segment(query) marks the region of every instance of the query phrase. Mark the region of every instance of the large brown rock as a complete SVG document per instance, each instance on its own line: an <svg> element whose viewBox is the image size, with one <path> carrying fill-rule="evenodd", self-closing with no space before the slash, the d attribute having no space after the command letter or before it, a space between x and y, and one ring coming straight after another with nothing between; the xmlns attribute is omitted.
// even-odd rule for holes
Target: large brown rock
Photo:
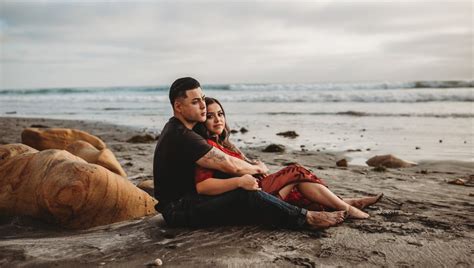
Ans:
<svg viewBox="0 0 474 268"><path fill-rule="evenodd" d="M58 224L66 228L81 229L137 218L156 213L153 206L158 202L124 178L100 166L88 163L84 160L63 150L45 150L39 152L23 144L10 144L0 146L0 215L27 215Z"/></svg>
<svg viewBox="0 0 474 268"><path fill-rule="evenodd" d="M22 143L34 148L38 150L53 149L65 149L69 145L79 140L85 141L89 143L99 150L103 150L106 146L104 142L99 138L81 130L61 128L51 128L47 129L31 128L27 128L23 130L21 135L22 139Z"/></svg>
<svg viewBox="0 0 474 268"><path fill-rule="evenodd" d="M115 157L113 153L109 149L105 148L101 150L97 149L89 143L84 141L77 141L65 147L65 150L71 153L76 156L80 157L89 163L96 164L102 166L111 171L121 176L126 177L127 175Z"/></svg>
<svg viewBox="0 0 474 268"><path fill-rule="evenodd" d="M409 167L416 166L416 163L413 163L402 160L392 155L382 155L378 156L374 156L365 162L370 166L374 167L378 167L382 166L388 168L404 168Z"/></svg>

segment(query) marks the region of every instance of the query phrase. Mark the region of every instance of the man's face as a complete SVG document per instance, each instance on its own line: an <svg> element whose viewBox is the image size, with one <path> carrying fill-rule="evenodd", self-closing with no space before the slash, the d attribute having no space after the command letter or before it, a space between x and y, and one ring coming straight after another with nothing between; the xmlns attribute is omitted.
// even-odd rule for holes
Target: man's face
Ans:
<svg viewBox="0 0 474 268"><path fill-rule="evenodd" d="M200 87L194 89L186 91L187 98L177 98L175 106L176 110L180 113L185 120L191 123L202 122L206 122L206 112L205 97Z"/></svg>

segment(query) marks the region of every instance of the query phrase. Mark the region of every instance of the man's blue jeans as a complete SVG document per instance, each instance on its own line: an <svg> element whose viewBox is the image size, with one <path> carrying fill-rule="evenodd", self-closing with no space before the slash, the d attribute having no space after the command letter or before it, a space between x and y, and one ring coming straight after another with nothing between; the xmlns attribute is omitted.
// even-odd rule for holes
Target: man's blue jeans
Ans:
<svg viewBox="0 0 474 268"><path fill-rule="evenodd" d="M250 191L242 189L238 189L218 195L211 196L195 194L188 195L183 197L177 201L167 204L161 211L166 222L169 226L176 227L200 227L220 225L239 224L250 224L254 223L270 225L287 228L301 228L306 222L306 216L307 210L289 204L263 191Z"/></svg>

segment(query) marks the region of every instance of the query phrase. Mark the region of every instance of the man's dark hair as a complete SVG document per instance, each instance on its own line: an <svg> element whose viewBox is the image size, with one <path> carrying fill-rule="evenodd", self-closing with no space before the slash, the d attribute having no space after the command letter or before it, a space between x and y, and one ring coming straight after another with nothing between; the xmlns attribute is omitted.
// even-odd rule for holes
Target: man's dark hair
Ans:
<svg viewBox="0 0 474 268"><path fill-rule="evenodd" d="M191 77L184 77L178 79L174 81L170 88L169 95L170 102L172 106L177 98L181 97L186 98L186 91L194 89L200 87L200 83L195 79Z"/></svg>

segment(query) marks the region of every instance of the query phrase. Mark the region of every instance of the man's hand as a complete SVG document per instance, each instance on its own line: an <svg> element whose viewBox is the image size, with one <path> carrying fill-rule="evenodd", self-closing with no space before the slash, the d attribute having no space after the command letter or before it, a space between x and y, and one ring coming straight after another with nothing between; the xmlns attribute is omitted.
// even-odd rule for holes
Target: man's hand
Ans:
<svg viewBox="0 0 474 268"><path fill-rule="evenodd" d="M259 167L260 171L259 169L259 174L265 175L268 174L269 170L265 164L259 160L256 160L256 165Z"/></svg>
<svg viewBox="0 0 474 268"><path fill-rule="evenodd" d="M239 176L238 186L246 190L261 190L258 185L257 179L250 175L247 174L240 177Z"/></svg>

